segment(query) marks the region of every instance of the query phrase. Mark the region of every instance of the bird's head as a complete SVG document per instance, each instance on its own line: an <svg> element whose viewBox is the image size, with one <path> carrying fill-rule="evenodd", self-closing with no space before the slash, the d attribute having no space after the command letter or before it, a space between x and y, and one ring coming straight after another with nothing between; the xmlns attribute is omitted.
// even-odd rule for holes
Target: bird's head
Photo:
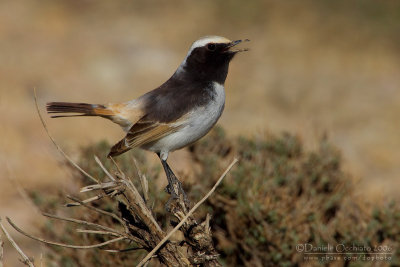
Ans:
<svg viewBox="0 0 400 267"><path fill-rule="evenodd" d="M178 72L183 71L192 76L203 80L210 80L224 83L227 75L229 63L235 55L239 52L247 51L249 49L235 49L234 47L240 43L249 41L249 39L232 41L226 38L218 36L206 36L194 42L190 48L188 53L178 70Z"/></svg>

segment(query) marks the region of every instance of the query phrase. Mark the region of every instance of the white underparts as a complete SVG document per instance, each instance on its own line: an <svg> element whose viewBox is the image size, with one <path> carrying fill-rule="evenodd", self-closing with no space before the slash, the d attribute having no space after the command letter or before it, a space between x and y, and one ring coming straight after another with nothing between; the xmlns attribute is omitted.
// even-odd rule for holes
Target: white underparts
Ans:
<svg viewBox="0 0 400 267"><path fill-rule="evenodd" d="M223 111L225 102L225 95L224 86L215 82L213 84L214 94L215 94L212 100L206 105L195 109L186 114L184 120L180 120L176 123L181 127L178 131L170 134L162 138L150 146L144 148L148 150L161 153L161 159L166 160L169 152L182 148L198 140L210 131L220 117Z"/></svg>

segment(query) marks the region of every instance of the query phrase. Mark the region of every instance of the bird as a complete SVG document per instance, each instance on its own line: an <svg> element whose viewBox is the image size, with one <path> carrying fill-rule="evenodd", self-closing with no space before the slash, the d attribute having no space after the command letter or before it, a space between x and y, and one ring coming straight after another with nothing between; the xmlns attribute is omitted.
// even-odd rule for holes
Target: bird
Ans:
<svg viewBox="0 0 400 267"><path fill-rule="evenodd" d="M61 102L48 102L46 108L52 118L86 116L98 116L109 120L121 126L127 135L110 149L108 157L114 157L126 152L131 149L136 147L156 153L160 159L168 180L167 190L172 196L177 197L177 190L183 191L182 185L173 172L167 162L169 153L192 144L207 134L216 123L222 114L225 104L225 91L224 84L227 77L229 64L235 55L248 49L236 49L237 44L249 41L248 39L232 41L224 37L218 36L205 36L193 42L185 58L170 78L160 86L135 99L123 103L97 104ZM174 188L173 184L177 185L178 189Z"/></svg>

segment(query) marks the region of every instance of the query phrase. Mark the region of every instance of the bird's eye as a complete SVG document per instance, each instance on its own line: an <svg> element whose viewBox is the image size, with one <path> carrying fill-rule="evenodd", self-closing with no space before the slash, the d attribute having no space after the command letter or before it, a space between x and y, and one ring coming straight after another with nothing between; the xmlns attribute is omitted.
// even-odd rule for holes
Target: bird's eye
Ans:
<svg viewBox="0 0 400 267"><path fill-rule="evenodd" d="M207 49L210 51L215 51L216 49L216 45L212 43L211 43L207 45Z"/></svg>

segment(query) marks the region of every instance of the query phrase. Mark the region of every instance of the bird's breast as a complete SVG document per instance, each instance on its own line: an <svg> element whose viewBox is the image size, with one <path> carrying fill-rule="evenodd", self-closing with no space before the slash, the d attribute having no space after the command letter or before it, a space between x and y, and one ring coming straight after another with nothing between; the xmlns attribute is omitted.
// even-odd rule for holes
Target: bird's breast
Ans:
<svg viewBox="0 0 400 267"><path fill-rule="evenodd" d="M191 110L175 123L179 126L179 130L162 138L151 146L153 147L147 149L154 151L173 151L184 147L193 143L198 140L210 131L211 129L216 123L222 114L225 103L225 95L224 86L217 83L213 83L213 95L210 99L207 104L196 107Z"/></svg>
<svg viewBox="0 0 400 267"><path fill-rule="evenodd" d="M224 86L218 83L214 82L213 85L212 96L207 104L200 106L195 108L186 115L185 123L189 129L195 132L204 133L200 137L207 133L215 124L221 115L223 111L225 103L225 95Z"/></svg>

